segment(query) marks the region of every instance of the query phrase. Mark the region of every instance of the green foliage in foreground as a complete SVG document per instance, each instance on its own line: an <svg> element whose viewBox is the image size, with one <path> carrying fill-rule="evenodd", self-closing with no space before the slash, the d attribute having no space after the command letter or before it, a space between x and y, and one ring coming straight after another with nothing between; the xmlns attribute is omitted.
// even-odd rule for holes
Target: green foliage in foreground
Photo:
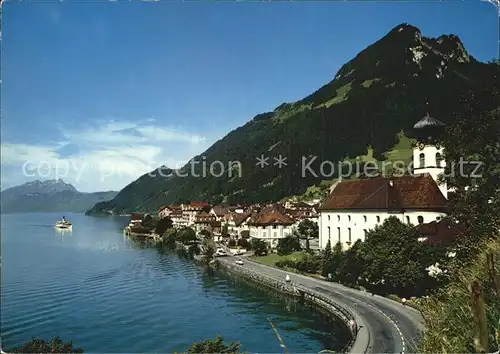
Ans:
<svg viewBox="0 0 500 354"><path fill-rule="evenodd" d="M278 240L277 251L278 255L287 255L293 252L301 250L299 238L294 235L289 235L284 238Z"/></svg>
<svg viewBox="0 0 500 354"><path fill-rule="evenodd" d="M265 241L255 238L251 241L252 248L254 251L254 255L257 256L261 256L267 254L267 244Z"/></svg>
<svg viewBox="0 0 500 354"><path fill-rule="evenodd" d="M9 353L82 353L84 352L83 348L73 347L74 341L64 342L58 337L56 337L49 341L43 340L38 338L34 338L21 346L6 351ZM225 345L222 335L218 335L213 339L206 339L200 342L194 342L191 346L187 348L186 353L228 353L226 354L240 353L241 343L232 341Z"/></svg>
<svg viewBox="0 0 500 354"><path fill-rule="evenodd" d="M217 335L215 339L207 339L203 341L199 342L195 342L187 349L187 353L240 353L241 344L237 342L231 342L226 345L223 341L223 336Z"/></svg>
<svg viewBox="0 0 500 354"><path fill-rule="evenodd" d="M20 346L6 351L9 353L83 353L83 348L78 348L73 346L74 341L64 342L58 337L56 337L49 341L48 341L37 338L34 338L26 343Z"/></svg>
<svg viewBox="0 0 500 354"><path fill-rule="evenodd" d="M455 274L451 282L435 296L419 300L418 306L424 316L426 327L419 352L430 352L455 353L478 352L474 345L478 334L475 328L471 300L470 286L473 281L480 281L482 286L486 305L486 316L489 347L486 352L494 352L500 350L500 288L497 292L487 266L486 255L492 253L497 255L495 267L497 271L497 277L500 270L500 241L496 240L483 245L483 250L468 267L462 269Z"/></svg>

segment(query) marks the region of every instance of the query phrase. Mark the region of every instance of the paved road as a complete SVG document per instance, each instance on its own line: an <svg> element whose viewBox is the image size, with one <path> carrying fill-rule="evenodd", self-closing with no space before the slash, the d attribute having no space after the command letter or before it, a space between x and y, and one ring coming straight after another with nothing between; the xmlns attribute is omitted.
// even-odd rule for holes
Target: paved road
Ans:
<svg viewBox="0 0 500 354"><path fill-rule="evenodd" d="M344 306L358 314L365 328L360 328L359 335L368 336L369 345L367 351L369 353L417 353L418 339L423 328L423 320L419 312L410 307L404 306L392 300L365 292L349 288L337 283L333 283L293 273L288 273L282 270L257 263L242 257L224 257L232 263L239 258L245 263L241 266L274 278L285 279L286 274L289 274L292 283L300 285L324 294L339 304Z"/></svg>

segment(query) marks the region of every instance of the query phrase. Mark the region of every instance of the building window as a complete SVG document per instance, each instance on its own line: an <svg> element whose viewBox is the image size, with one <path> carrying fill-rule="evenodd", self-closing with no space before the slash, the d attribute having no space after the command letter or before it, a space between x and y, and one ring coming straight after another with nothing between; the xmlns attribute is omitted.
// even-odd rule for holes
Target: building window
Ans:
<svg viewBox="0 0 500 354"><path fill-rule="evenodd" d="M418 216L418 223L421 224L424 222L424 218L422 216Z"/></svg>
<svg viewBox="0 0 500 354"><path fill-rule="evenodd" d="M263 237L264 238L268 237L267 236L266 232L264 232L262 233Z"/></svg>
<svg viewBox="0 0 500 354"><path fill-rule="evenodd" d="M331 229L329 225L328 227L328 239L330 242L331 238Z"/></svg>
<svg viewBox="0 0 500 354"><path fill-rule="evenodd" d="M406 216L406 220L407 224L410 224L410 217L408 216Z"/></svg>
<svg viewBox="0 0 500 354"><path fill-rule="evenodd" d="M364 235L366 238L367 234L367 230L365 229L363 229Z"/></svg>
<svg viewBox="0 0 500 354"><path fill-rule="evenodd" d="M442 156L441 155L439 152L437 152L435 157L436 161L436 167L441 167Z"/></svg>
<svg viewBox="0 0 500 354"><path fill-rule="evenodd" d="M376 216L376 220L378 224L380 221L380 216Z"/></svg>
<svg viewBox="0 0 500 354"><path fill-rule="evenodd" d="M328 220L329 222L330 220L330 215L327 216Z"/></svg>
<svg viewBox="0 0 500 354"><path fill-rule="evenodd" d="M351 242L351 228L348 228L348 241Z"/></svg>
<svg viewBox="0 0 500 354"><path fill-rule="evenodd" d="M276 229L278 227L275 225L273 225L273 229Z"/></svg>
<svg viewBox="0 0 500 354"><path fill-rule="evenodd" d="M425 155L424 153L420 153L419 158L419 167L422 168L425 166Z"/></svg>
<svg viewBox="0 0 500 354"><path fill-rule="evenodd" d="M365 224L367 221L367 217L365 214L363 217Z"/></svg>
<svg viewBox="0 0 500 354"><path fill-rule="evenodd" d="M340 215L337 215L337 220L340 221Z"/></svg>
<svg viewBox="0 0 500 354"><path fill-rule="evenodd" d="M348 220L350 223L351 219L351 216L349 214L348 216Z"/></svg>
<svg viewBox="0 0 500 354"><path fill-rule="evenodd" d="M341 236L340 227L337 227L338 238L338 242L342 241L341 240Z"/></svg>

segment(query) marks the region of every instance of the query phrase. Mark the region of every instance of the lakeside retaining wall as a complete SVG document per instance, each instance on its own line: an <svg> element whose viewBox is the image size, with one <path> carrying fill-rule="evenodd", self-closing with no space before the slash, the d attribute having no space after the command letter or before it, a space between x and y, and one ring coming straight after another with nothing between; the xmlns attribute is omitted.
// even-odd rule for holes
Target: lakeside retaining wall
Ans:
<svg viewBox="0 0 500 354"><path fill-rule="evenodd" d="M351 339L342 352L350 352L356 342L357 336L357 325L356 316L351 312L332 300L316 291L301 286L288 283L281 279L261 274L247 268L232 263L230 259L221 257L216 259L219 267L227 271L238 275L252 282L280 292L286 295L295 297L303 300L324 310L331 315L340 320L348 329L351 334Z"/></svg>

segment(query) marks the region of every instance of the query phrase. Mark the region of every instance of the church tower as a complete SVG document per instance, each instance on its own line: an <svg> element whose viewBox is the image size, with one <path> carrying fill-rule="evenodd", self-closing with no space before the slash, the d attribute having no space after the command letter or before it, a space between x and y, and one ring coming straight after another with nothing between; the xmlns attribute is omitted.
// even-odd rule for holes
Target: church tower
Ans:
<svg viewBox="0 0 500 354"><path fill-rule="evenodd" d="M432 117L428 114L413 126L417 136L417 143L413 150L413 173L416 175L425 173L429 173L438 185L444 197L447 198L447 187L446 183L442 184L437 183L439 175L445 172L445 162L443 159L443 147L438 143L438 139L444 128L445 124L442 122Z"/></svg>

